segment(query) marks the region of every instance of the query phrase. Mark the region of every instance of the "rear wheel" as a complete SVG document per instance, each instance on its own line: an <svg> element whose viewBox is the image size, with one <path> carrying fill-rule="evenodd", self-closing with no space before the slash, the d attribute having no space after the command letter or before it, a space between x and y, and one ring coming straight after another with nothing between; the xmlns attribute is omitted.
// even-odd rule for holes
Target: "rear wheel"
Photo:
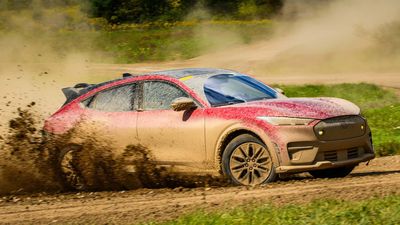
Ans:
<svg viewBox="0 0 400 225"><path fill-rule="evenodd" d="M241 185L257 185L274 181L276 177L275 167L270 153L264 143L257 138L248 134L244 134L236 137L228 144L222 156L222 168L223 172L234 184Z"/></svg>
<svg viewBox="0 0 400 225"><path fill-rule="evenodd" d="M309 172L313 177L318 178L338 178L345 177L352 172L352 170L356 167L354 166L347 166L349 167L344 167L325 169L321 170L309 171Z"/></svg>
<svg viewBox="0 0 400 225"><path fill-rule="evenodd" d="M81 150L81 146L77 145L69 145L61 150L59 158L59 166L62 178L64 182L68 189L81 190L85 189L85 185L84 180L80 172L77 158L79 153Z"/></svg>

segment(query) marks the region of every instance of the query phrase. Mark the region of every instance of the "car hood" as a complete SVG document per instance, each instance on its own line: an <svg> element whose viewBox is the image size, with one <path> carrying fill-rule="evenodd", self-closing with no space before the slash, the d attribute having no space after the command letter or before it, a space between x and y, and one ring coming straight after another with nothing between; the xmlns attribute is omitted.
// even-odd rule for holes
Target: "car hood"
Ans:
<svg viewBox="0 0 400 225"><path fill-rule="evenodd" d="M273 99L249 102L235 105L240 108L245 107L252 108L256 108L258 116L269 116L292 117L302 118L323 119L340 116L349 115L358 115L360 112L360 108L354 104L346 100L337 98L328 98L295 98Z"/></svg>

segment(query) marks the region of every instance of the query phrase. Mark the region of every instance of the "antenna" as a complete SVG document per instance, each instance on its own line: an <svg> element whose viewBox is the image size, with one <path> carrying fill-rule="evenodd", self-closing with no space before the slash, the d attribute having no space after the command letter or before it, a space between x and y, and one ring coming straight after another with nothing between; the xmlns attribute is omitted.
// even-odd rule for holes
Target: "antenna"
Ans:
<svg viewBox="0 0 400 225"><path fill-rule="evenodd" d="M130 73L123 73L122 76L123 78L132 77L134 76Z"/></svg>

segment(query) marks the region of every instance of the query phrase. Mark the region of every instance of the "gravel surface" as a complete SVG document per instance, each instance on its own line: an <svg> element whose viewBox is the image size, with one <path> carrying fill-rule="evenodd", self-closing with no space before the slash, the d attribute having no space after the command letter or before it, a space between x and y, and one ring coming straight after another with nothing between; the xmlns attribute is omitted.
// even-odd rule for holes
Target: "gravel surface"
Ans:
<svg viewBox="0 0 400 225"><path fill-rule="evenodd" d="M109 192L90 192L51 194L13 195L0 197L0 223L16 223L20 224L47 223L63 224L68 223L86 224L90 223L103 224L110 223L129 224L148 221L163 221L173 219L190 212L201 209L205 210L226 209L250 203L271 203L275 204L306 203L316 199L328 199L359 200L379 196L385 196L391 194L400 194L400 156L392 156L373 159L367 167L364 163L356 168L352 174L345 178L335 179L314 179L304 173L268 185L256 187L219 187L158 189L140 189L131 191Z"/></svg>

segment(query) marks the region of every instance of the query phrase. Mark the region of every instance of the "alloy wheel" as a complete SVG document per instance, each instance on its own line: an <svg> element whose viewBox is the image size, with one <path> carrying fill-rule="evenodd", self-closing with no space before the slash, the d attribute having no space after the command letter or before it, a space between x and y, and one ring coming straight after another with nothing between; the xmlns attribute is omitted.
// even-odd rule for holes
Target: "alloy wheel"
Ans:
<svg viewBox="0 0 400 225"><path fill-rule="evenodd" d="M272 160L268 151L265 147L259 144L254 142L244 143L235 148L232 153L230 159L229 165L233 178L243 185L257 185L263 183L271 174L273 165Z"/></svg>

